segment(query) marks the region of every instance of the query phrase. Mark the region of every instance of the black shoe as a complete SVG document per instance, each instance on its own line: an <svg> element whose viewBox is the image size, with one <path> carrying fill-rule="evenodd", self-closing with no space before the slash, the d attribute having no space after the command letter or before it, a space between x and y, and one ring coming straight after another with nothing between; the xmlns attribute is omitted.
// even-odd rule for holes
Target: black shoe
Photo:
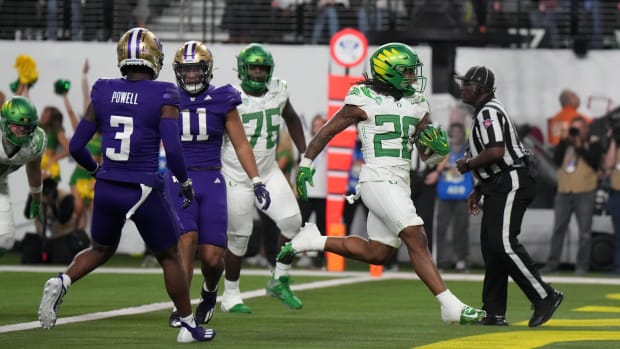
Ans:
<svg viewBox="0 0 620 349"><path fill-rule="evenodd" d="M201 291L201 300L196 308L195 315L195 319L198 324L205 324L209 322L213 316L214 311L217 298L217 290L212 292L206 291L203 288Z"/></svg>
<svg viewBox="0 0 620 349"><path fill-rule="evenodd" d="M496 315L486 314L488 315L484 317L478 321L473 323L474 325L495 326L508 326L508 322L506 320L504 315Z"/></svg>
<svg viewBox="0 0 620 349"><path fill-rule="evenodd" d="M175 310L170 314L169 319L169 326L173 328L180 328L181 326L180 316L178 312Z"/></svg>
<svg viewBox="0 0 620 349"><path fill-rule="evenodd" d="M535 304L534 308L534 312L529 322L528 327L536 327L541 325L548 321L552 316L563 300L563 293L554 289L553 292L544 299Z"/></svg>

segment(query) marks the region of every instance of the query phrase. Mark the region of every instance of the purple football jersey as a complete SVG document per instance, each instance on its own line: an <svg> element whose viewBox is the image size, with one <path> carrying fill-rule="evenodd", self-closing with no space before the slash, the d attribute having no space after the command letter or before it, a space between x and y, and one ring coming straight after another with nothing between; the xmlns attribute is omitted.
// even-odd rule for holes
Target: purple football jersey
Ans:
<svg viewBox="0 0 620 349"><path fill-rule="evenodd" d="M192 96L180 88L180 105L179 128L187 169L203 169L221 167L221 149L223 136L225 132L226 114L241 103L240 92L228 84L217 88L211 85L206 89L196 96Z"/></svg>
<svg viewBox="0 0 620 349"><path fill-rule="evenodd" d="M179 106L179 95L177 87L172 83L148 80L140 80L134 81L128 80L122 79L99 79L93 86L91 93L91 102L95 112L99 129L102 136L102 147L103 163L96 177L123 182L140 183L150 186L157 186L161 181L158 175L158 167L161 137L159 129L161 107L165 105Z"/></svg>

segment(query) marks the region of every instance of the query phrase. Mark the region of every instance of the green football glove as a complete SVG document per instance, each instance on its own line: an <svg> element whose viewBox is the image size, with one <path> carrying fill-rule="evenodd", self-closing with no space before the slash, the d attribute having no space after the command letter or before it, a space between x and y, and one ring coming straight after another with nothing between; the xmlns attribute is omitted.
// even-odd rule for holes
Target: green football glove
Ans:
<svg viewBox="0 0 620 349"><path fill-rule="evenodd" d="M447 155L450 151L450 147L448 143L448 139L447 134L445 130L439 126L435 126L430 124L422 130L419 140L420 144L438 154L443 156Z"/></svg>
<svg viewBox="0 0 620 349"><path fill-rule="evenodd" d="M37 200L32 199L30 204L28 217L31 219L37 218L38 219L40 223L44 224L44 217L41 202Z"/></svg>
<svg viewBox="0 0 620 349"><path fill-rule="evenodd" d="M301 200L306 201L308 200L308 195L306 186L306 182L313 187L313 176L316 170L312 166L312 160L305 158L300 162L296 179L296 188L298 196Z"/></svg>

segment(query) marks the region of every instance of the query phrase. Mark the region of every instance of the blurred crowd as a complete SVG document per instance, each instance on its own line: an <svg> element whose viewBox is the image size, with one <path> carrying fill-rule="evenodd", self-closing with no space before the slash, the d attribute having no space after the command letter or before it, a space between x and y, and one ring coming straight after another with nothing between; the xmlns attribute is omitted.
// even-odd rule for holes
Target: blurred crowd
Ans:
<svg viewBox="0 0 620 349"><path fill-rule="evenodd" d="M416 34L420 31L441 29L460 34L483 34L506 35L510 29L544 29L545 34L537 47L556 48L572 47L579 52L589 49L614 48L618 46L613 31L618 28L620 2L613 0L469 0L465 1L445 0L440 1L416 0L244 0L226 1L204 0L169 2L159 0L103 1L76 0L12 1L0 1L0 39L114 41L130 26L147 26L159 31L203 32L204 40L222 40L233 43L270 42L325 44L337 30L347 27L357 28L372 39L375 32L398 31ZM485 44L484 35L479 37L481 45ZM226 38L215 34L227 34Z"/></svg>

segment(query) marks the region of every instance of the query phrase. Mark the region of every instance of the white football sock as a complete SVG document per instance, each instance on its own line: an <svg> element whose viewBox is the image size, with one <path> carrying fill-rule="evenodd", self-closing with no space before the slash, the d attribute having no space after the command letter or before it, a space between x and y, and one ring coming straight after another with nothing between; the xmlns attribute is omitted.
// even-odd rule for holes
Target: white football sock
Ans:
<svg viewBox="0 0 620 349"><path fill-rule="evenodd" d="M239 280L231 281L230 281L226 279L224 280L225 292L228 290L232 291L237 290L238 292L239 288Z"/></svg>
<svg viewBox="0 0 620 349"><path fill-rule="evenodd" d="M64 273L62 273L61 276L62 282L66 290L67 289L68 289L72 282L69 276Z"/></svg>
<svg viewBox="0 0 620 349"><path fill-rule="evenodd" d="M195 320L194 319L193 314L190 313L188 316L184 317L180 317L180 321L188 325L192 328L195 328L196 326Z"/></svg>
<svg viewBox="0 0 620 349"><path fill-rule="evenodd" d="M442 312L442 317L444 321L448 320L452 321L456 321L460 319L461 312L464 304L453 294L447 288L445 291L435 296L441 304Z"/></svg>
<svg viewBox="0 0 620 349"><path fill-rule="evenodd" d="M284 264L280 262L276 262L276 264L273 279L278 279L282 276L288 276L291 268L291 264Z"/></svg>

